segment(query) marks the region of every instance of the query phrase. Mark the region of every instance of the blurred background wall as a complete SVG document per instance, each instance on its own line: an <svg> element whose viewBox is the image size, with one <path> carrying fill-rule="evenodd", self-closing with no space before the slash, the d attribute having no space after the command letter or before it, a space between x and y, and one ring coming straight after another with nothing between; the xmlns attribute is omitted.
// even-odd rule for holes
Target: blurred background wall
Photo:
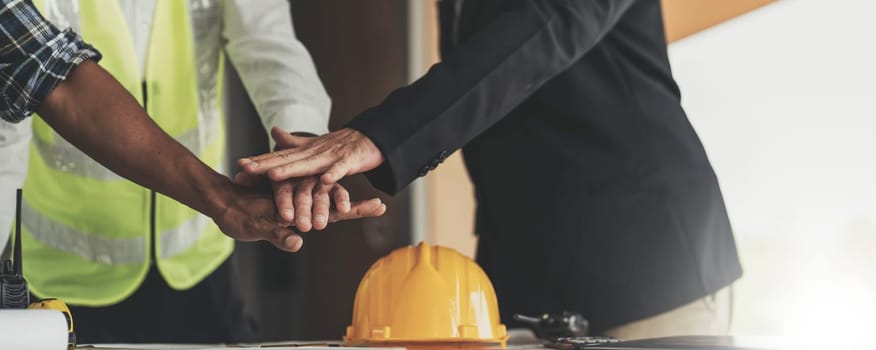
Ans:
<svg viewBox="0 0 876 350"><path fill-rule="evenodd" d="M875 3L855 0L820 1L816 0L737 0L731 1L663 0L670 57L688 115L703 141L721 182L746 274L735 287L734 333L741 334L779 334L802 335L866 331L868 315L876 314L876 273L876 259L870 257L876 246L876 165L870 151L876 149L876 84L876 47L873 43ZM407 192L393 198L387 217L337 225L324 232L305 235L305 248L296 255L284 254L265 244L239 244L235 259L237 271L245 281L245 296L265 339L338 339L351 318L353 294L359 279L371 263L394 247L423 239L473 255L476 242L472 188L458 153ZM333 102L332 128L338 128L364 108L379 103L388 92L416 78L438 59L435 3L430 0L324 0L291 2L297 34L311 52ZM266 146L264 131L257 125L231 125L234 156L261 153ZM232 77L228 100L232 111L241 114L254 113L238 83ZM376 194L361 177L349 180L350 190L362 197Z"/></svg>
<svg viewBox="0 0 876 350"><path fill-rule="evenodd" d="M323 231L304 234L304 248L296 254L283 253L267 243L238 243L234 258L236 270L242 281L246 303L263 340L314 339L340 339L351 318L354 294L361 277L373 262L393 249L410 242L410 200L406 191L393 197L381 196L389 210L383 217L335 224ZM317 1L291 1L294 25L298 37L310 51L320 76L332 100L331 130L335 130L366 108L379 103L390 91L408 82L407 4L405 0L360 1L356 0L321 0ZM241 156L267 152L267 137L236 75L229 74L228 98L229 144L234 146L229 157L232 165ZM382 195L370 187L363 176L355 176L343 182L356 200Z"/></svg>
<svg viewBox="0 0 876 350"><path fill-rule="evenodd" d="M874 42L876 3L869 1L841 0L827 2L815 0L782 0L670 45L670 59L683 96L683 105L704 144L721 183L746 273L737 285L734 332L745 334L788 334L802 339L816 334L838 334L867 337L876 307L876 201L876 104L876 46Z"/></svg>

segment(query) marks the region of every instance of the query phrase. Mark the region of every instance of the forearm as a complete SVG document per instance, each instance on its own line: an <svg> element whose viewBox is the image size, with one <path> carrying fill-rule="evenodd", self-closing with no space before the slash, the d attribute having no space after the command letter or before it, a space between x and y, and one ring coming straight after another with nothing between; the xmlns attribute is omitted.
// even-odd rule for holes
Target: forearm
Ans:
<svg viewBox="0 0 876 350"><path fill-rule="evenodd" d="M302 43L296 39L288 2L284 0L264 0L256 2L245 0L225 1L223 9L225 48L229 59L236 69L248 94L253 102L266 130L277 127L290 131L320 135L328 132L328 124L331 102L318 76L311 56Z"/></svg>
<svg viewBox="0 0 876 350"><path fill-rule="evenodd" d="M114 78L92 61L86 61L76 68L38 107L37 111L47 123L72 144L114 172L139 184L169 196L211 217L221 213L232 190L230 181L204 164L185 148L162 131L146 114L136 101Z"/></svg>
<svg viewBox="0 0 876 350"><path fill-rule="evenodd" d="M369 137L382 150L387 165L368 175L376 187L393 194L403 188L444 155L452 153L498 122L552 79L566 70L594 47L613 27L636 0L518 0L470 37L465 39L422 77L410 85L396 90L380 104L362 113L347 125Z"/></svg>

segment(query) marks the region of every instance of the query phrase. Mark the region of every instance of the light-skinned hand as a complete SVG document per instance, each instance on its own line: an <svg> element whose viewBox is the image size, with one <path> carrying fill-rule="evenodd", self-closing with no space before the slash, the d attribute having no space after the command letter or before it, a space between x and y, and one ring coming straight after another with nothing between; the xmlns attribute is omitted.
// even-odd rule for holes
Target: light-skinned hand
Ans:
<svg viewBox="0 0 876 350"><path fill-rule="evenodd" d="M351 202L349 193L344 187L337 183L326 184L318 180L317 176L307 176L270 182L273 189L275 203L281 219L289 223L293 223L300 232L307 232L312 229L321 230L328 226L330 210L335 210L340 214L346 214L352 210L353 206ZM317 139L316 137L298 136L292 134L275 126L271 131L271 135L277 145L278 150L272 153L276 154L281 151L305 147ZM266 180L265 174L251 174L244 171L235 175L235 182L250 186L258 185ZM332 208L332 199L335 203ZM382 210L379 214L374 216L382 215ZM364 203L361 201L356 204Z"/></svg>
<svg viewBox="0 0 876 350"><path fill-rule="evenodd" d="M367 136L356 130L346 128L317 137L301 137L290 135L288 141L299 146L257 156L240 159L238 163L246 174L253 175L265 175L273 181L280 181L293 178L320 175L320 182L325 185L332 185L346 176L364 172L376 168L384 161L383 156L378 148Z"/></svg>

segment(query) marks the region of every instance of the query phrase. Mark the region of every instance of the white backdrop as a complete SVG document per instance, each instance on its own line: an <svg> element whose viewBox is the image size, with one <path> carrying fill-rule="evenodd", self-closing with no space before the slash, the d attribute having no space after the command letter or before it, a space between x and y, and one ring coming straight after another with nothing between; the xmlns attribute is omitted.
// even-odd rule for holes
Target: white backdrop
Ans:
<svg viewBox="0 0 876 350"><path fill-rule="evenodd" d="M735 333L745 334L785 334L794 335L868 333L876 310L876 2L860 0L784 0L683 40L669 47L675 76L681 88L684 107L704 143L722 186L746 272L736 289Z"/></svg>

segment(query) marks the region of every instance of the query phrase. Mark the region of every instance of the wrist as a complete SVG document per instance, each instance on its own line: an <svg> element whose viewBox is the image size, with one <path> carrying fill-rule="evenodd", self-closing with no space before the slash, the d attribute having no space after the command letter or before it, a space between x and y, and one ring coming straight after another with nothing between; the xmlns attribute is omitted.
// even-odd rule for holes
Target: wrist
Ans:
<svg viewBox="0 0 876 350"><path fill-rule="evenodd" d="M381 150L370 137L361 131L350 128L352 132L360 142L364 151L364 165L369 170L380 166L384 161L383 153Z"/></svg>
<svg viewBox="0 0 876 350"><path fill-rule="evenodd" d="M204 196L206 208L204 214L215 219L224 215L232 205L237 195L236 187L230 179L223 177L220 179L216 179L201 192Z"/></svg>
<svg viewBox="0 0 876 350"><path fill-rule="evenodd" d="M210 168L203 164L201 164L188 173L193 175L189 187L195 196L192 201L192 208L214 219L222 215L231 205L236 195L236 188L234 183L228 178L214 171Z"/></svg>

